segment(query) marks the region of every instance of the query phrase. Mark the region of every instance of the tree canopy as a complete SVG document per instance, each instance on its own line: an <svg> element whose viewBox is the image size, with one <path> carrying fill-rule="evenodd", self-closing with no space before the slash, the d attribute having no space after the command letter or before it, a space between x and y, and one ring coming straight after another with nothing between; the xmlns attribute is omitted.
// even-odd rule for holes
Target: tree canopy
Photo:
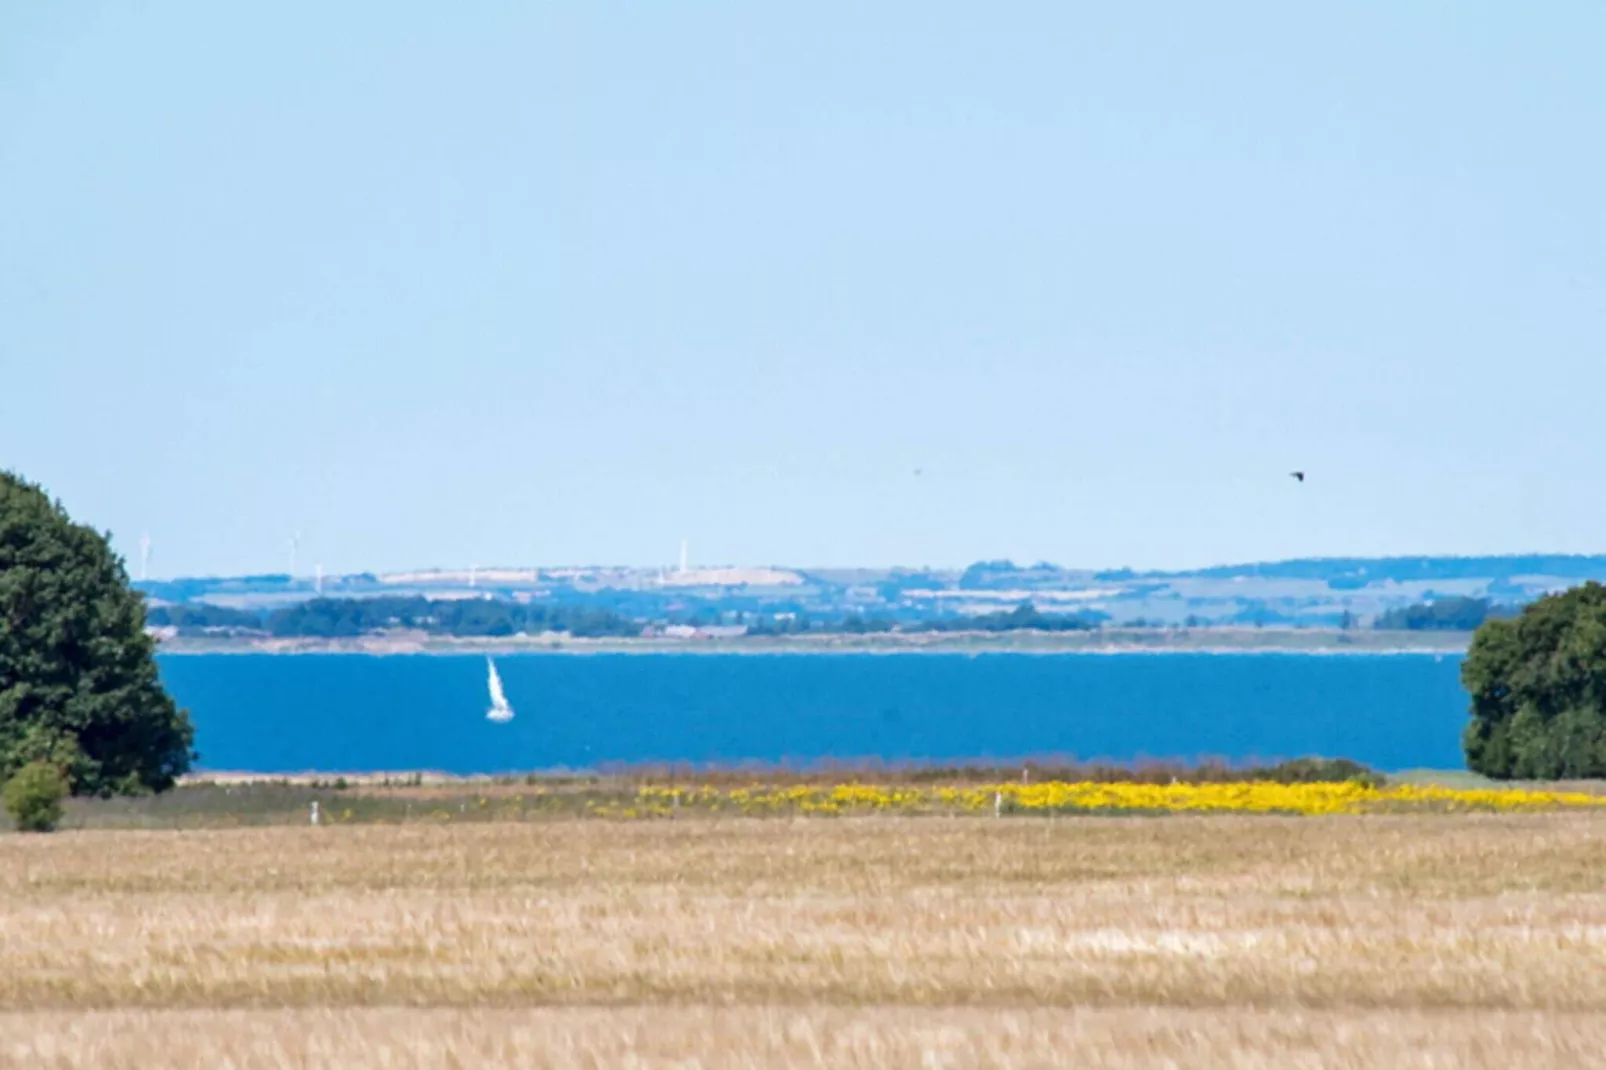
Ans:
<svg viewBox="0 0 1606 1070"><path fill-rule="evenodd" d="M153 640L146 635L143 598L130 588L124 567L102 534L74 522L39 487L0 470L0 782L31 762L45 760L61 770L76 793L106 794L166 790L192 763L193 730L186 713L178 709L158 679Z"/></svg>
<svg viewBox="0 0 1606 1070"><path fill-rule="evenodd" d="M1491 618L1511 615L1509 608L1491 605L1491 600L1454 596L1390 610L1380 615L1373 626L1380 630L1438 631L1472 631Z"/></svg>
<svg viewBox="0 0 1606 1070"><path fill-rule="evenodd" d="M1468 768L1491 777L1549 779L1606 776L1606 586L1592 582L1533 602L1516 619L1488 621L1477 630L1462 668L1462 680L1471 697L1471 722L1463 735Z"/></svg>

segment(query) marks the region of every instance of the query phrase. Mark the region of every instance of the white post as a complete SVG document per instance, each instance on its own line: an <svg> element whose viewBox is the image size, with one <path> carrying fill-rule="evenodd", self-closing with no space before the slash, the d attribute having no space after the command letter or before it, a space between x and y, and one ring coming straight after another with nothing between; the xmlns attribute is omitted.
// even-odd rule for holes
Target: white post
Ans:
<svg viewBox="0 0 1606 1070"><path fill-rule="evenodd" d="M316 800L311 803L310 810L310 824L317 827L320 823L319 803Z"/></svg>
<svg viewBox="0 0 1606 1070"><path fill-rule="evenodd" d="M1000 790L995 793L995 818L1001 818L1002 814L1002 794Z"/></svg>

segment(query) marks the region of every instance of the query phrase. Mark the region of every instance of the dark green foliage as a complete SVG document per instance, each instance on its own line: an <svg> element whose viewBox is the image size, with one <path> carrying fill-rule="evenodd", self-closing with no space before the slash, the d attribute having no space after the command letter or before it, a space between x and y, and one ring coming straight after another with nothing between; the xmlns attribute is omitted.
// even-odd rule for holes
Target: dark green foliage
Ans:
<svg viewBox="0 0 1606 1070"><path fill-rule="evenodd" d="M8 779L29 762L46 760L65 772L72 790L86 795L166 790L191 765L193 732L186 714L177 708L158 680L153 641L145 634L143 597L130 589L123 566L100 533L74 522L38 488L6 472L0 472L0 779Z"/></svg>
<svg viewBox="0 0 1606 1070"><path fill-rule="evenodd" d="M1084 610L1073 613L1042 613L1031 602L1025 602L1010 610L972 616L959 616L935 618L922 623L912 630L946 632L952 631L967 632L973 631L1002 632L1026 630L1052 632L1096 630L1109 617L1101 612Z"/></svg>
<svg viewBox="0 0 1606 1070"><path fill-rule="evenodd" d="M902 599L909 590L931 590L940 588L945 585L942 579L928 572L911 572L899 571L894 573L877 586L878 595L884 602L895 603Z"/></svg>
<svg viewBox="0 0 1606 1070"><path fill-rule="evenodd" d="M1377 618L1374 627L1380 630L1438 631L1474 631L1487 620L1508 617L1512 611L1506 607L1492 605L1489 600L1460 597L1448 597L1385 612Z"/></svg>
<svg viewBox="0 0 1606 1070"><path fill-rule="evenodd" d="M887 633L893 630L896 622L885 616L872 615L868 618L856 613L845 615L840 624L840 630L845 634L857 635Z"/></svg>
<svg viewBox="0 0 1606 1070"><path fill-rule="evenodd" d="M23 766L3 787L3 801L5 809L12 818L18 830L25 832L51 832L57 827L63 813L62 802L70 790L67 779L57 767L49 762L35 761Z"/></svg>
<svg viewBox="0 0 1606 1070"><path fill-rule="evenodd" d="M559 605L526 605L490 599L430 600L420 597L381 597L377 598L320 598L275 611L267 618L266 627L274 636L332 638L351 637L387 628L419 629L435 634L469 637L497 637L555 631L585 638L637 636L643 626L609 610Z"/></svg>
<svg viewBox="0 0 1606 1070"><path fill-rule="evenodd" d="M959 581L959 588L963 590L984 589L998 574L1009 575L1017 571L1017 566L1010 560L995 560L974 563L965 570Z"/></svg>
<svg viewBox="0 0 1606 1070"><path fill-rule="evenodd" d="M206 603L188 603L153 607L147 611L147 624L158 627L175 627L182 633L204 632L209 630L254 631L262 629L263 621L260 614Z"/></svg>
<svg viewBox="0 0 1606 1070"><path fill-rule="evenodd" d="M1285 784L1345 782L1355 780L1377 787L1382 787L1386 780L1382 775L1361 764L1349 759L1301 758L1282 762L1270 767L1254 767L1252 779L1273 781Z"/></svg>
<svg viewBox="0 0 1606 1070"><path fill-rule="evenodd" d="M1478 629L1462 668L1462 680L1471 697L1471 721L1462 737L1469 769L1501 780L1606 777L1606 586L1592 582L1560 594L1539 599L1512 620L1491 620Z"/></svg>

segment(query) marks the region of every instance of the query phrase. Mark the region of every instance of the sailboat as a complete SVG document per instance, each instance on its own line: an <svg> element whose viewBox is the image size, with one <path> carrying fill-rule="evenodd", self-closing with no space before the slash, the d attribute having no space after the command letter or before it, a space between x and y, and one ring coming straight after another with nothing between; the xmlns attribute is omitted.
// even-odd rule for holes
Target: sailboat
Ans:
<svg viewBox="0 0 1606 1070"><path fill-rule="evenodd" d="M488 720L499 723L505 723L513 718L514 712L508 702L499 675L491 658L487 656L488 676L488 687L491 704L486 714Z"/></svg>

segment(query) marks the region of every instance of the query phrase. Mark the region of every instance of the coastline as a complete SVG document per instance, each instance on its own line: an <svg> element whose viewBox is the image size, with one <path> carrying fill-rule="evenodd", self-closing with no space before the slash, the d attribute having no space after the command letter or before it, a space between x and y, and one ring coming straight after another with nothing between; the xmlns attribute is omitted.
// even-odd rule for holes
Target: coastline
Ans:
<svg viewBox="0 0 1606 1070"><path fill-rule="evenodd" d="M458 638L412 633L391 633L344 638L172 637L160 640L157 653L170 656L237 654L266 655L618 655L764 655L775 656L875 654L885 655L954 654L1113 655L1152 654L1246 655L1250 654L1460 656L1466 652L1471 634L1456 632L1349 632L1283 629L1197 629L1168 631L1111 630L1091 632L938 633L718 638L626 638L592 639L544 636Z"/></svg>

